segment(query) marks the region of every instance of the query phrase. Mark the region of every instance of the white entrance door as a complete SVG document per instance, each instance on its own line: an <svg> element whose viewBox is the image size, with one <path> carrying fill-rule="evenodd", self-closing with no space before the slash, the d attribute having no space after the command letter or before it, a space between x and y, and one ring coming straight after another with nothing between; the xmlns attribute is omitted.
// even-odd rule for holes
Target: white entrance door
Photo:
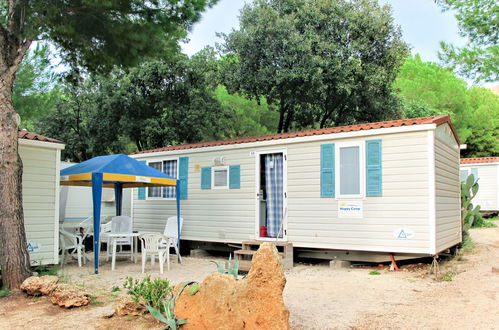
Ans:
<svg viewBox="0 0 499 330"><path fill-rule="evenodd" d="M256 228L255 237L260 240L287 240L287 157L286 150L268 150L256 152L256 171L255 175L256 187Z"/></svg>

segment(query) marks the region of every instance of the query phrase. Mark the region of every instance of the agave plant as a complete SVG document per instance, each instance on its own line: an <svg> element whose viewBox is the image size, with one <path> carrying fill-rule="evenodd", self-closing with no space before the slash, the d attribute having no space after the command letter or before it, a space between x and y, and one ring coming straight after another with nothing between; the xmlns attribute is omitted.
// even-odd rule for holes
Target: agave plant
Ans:
<svg viewBox="0 0 499 330"><path fill-rule="evenodd" d="M222 262L210 261L215 264L217 268L217 271L222 274L226 274L234 276L237 280L238 274L238 267L239 267L237 258L232 264L231 254L230 256L229 254L229 260L227 261Z"/></svg>
<svg viewBox="0 0 499 330"><path fill-rule="evenodd" d="M479 185L472 174L467 177L465 181L461 182L461 212L462 226L464 231L466 231L472 227L473 223L481 217L479 213L480 209L479 205L475 207L472 203L473 198L475 197L479 189Z"/></svg>
<svg viewBox="0 0 499 330"><path fill-rule="evenodd" d="M183 319L177 319L175 313L175 302L178 297L183 291L186 287L192 284L191 290L188 293L192 295L196 293L200 286L195 282L185 282L181 287L177 294L172 296L169 300L163 300L161 308L157 308L147 305L146 307L152 316L159 321L165 324L166 326L160 329L164 330L168 329L175 330L180 326L187 323L187 320Z"/></svg>

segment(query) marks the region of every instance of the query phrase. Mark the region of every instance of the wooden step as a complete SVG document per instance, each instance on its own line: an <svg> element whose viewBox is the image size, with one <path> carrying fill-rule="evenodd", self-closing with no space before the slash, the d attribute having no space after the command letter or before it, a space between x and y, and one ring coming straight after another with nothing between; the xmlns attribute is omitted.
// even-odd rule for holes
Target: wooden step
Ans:
<svg viewBox="0 0 499 330"><path fill-rule="evenodd" d="M239 270L242 271L249 271L250 267L251 269L252 262L249 260L238 260Z"/></svg>
<svg viewBox="0 0 499 330"><path fill-rule="evenodd" d="M258 251L256 250L235 250L234 253L234 255L253 255ZM286 255L282 252L278 252L279 256L282 258L286 257L284 256Z"/></svg>

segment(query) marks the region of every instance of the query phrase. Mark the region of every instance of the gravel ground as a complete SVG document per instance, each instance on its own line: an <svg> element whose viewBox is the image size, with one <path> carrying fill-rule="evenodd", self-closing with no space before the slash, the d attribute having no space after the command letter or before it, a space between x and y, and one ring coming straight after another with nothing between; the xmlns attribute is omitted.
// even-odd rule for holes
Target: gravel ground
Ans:
<svg viewBox="0 0 499 330"><path fill-rule="evenodd" d="M341 269L299 264L291 270L286 272L287 282L284 294L285 303L290 311L290 323L293 329L416 329L420 328L443 329L499 329L499 274L492 271L492 267L499 268L499 228L473 230L472 235L477 247L472 251L441 265L441 273L448 281L436 281L432 275L427 274L428 266L410 266L399 272L391 272L385 268L380 270L381 275L369 275L370 268ZM125 294L123 290L111 293L113 286L121 286L127 276L141 278L147 274L141 274L139 263L134 264L124 259L117 263L117 271L111 272L109 263L104 263L98 276L92 275L92 265L88 264L82 269L73 264L66 266L60 273L64 280L84 287L97 296L97 303L83 308L67 310L51 305L46 298L27 298L22 294L0 299L0 329L136 329L153 328L158 325L148 319L119 318L105 319L100 317L113 308L113 303L117 296ZM185 258L182 264L172 263L172 269L164 275L173 283L189 280L201 281L206 275L214 271L215 267L208 259ZM148 263L147 270L153 277L159 276L158 265L153 268Z"/></svg>

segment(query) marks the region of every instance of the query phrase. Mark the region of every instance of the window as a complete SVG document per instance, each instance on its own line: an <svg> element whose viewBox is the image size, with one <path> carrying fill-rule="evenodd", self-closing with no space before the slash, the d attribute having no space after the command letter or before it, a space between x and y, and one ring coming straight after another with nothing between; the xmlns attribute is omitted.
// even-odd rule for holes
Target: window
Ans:
<svg viewBox="0 0 499 330"><path fill-rule="evenodd" d="M338 170L336 176L336 190L338 193L338 197L351 198L358 198L364 196L364 188L365 184L364 179L364 171L365 169L363 153L363 145L360 143L346 143L342 144L338 144L337 151L337 168Z"/></svg>
<svg viewBox="0 0 499 330"><path fill-rule="evenodd" d="M462 181L466 181L466 180L468 176L468 170L460 170L460 180Z"/></svg>
<svg viewBox="0 0 499 330"><path fill-rule="evenodd" d="M149 166L161 171L166 174L174 178L177 178L178 164L177 158L172 160L167 160L155 162L149 162L148 164ZM149 187L147 197L151 199L176 199L176 187Z"/></svg>
<svg viewBox="0 0 499 330"><path fill-rule="evenodd" d="M212 187L213 189L220 188L228 188L229 179L228 176L229 175L228 166L222 166L220 167L213 167L212 170Z"/></svg>

